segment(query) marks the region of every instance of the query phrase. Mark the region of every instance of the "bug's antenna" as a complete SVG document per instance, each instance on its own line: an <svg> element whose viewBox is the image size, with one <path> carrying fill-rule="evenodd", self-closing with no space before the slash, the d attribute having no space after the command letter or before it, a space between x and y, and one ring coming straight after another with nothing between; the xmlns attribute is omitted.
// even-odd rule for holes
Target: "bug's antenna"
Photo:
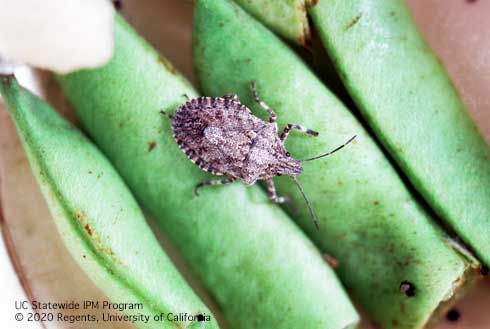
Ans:
<svg viewBox="0 0 490 329"><path fill-rule="evenodd" d="M302 187L296 177L297 176L291 176L295 183L299 189L306 203L309 210L310 214L317 229L318 231L319 229L319 227L317 218L315 213Z"/></svg>
<svg viewBox="0 0 490 329"><path fill-rule="evenodd" d="M356 138L356 135L355 135L346 142L340 146L329 152L315 157L303 160L300 160L303 162L310 161L325 157L330 155L338 151L347 145L351 142Z"/></svg>

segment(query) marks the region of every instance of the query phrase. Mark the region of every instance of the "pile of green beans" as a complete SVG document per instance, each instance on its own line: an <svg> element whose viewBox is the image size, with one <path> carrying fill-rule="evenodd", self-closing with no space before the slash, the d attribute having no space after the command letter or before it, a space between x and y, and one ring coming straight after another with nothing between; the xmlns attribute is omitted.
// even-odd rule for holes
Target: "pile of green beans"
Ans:
<svg viewBox="0 0 490 329"><path fill-rule="evenodd" d="M274 177L278 194L292 199L283 208L270 202L262 188L238 183L206 189L198 196L193 193L196 184L213 177L190 162L173 138L169 119L161 115L161 109L170 114L189 98L197 97L199 92L118 15L114 21L115 55L106 66L55 76L92 142L43 101L19 85L13 76L0 76L0 91L15 123L33 171L66 246L82 269L113 302L142 304L142 310L125 310L126 316L149 318L134 324L142 328L219 328L220 323L178 272L148 227L138 203L153 216L225 315L224 327L243 329L345 329L358 327L360 318L346 292L365 310L370 320L381 328L418 329L429 325L461 295L474 280L477 267L490 265L490 150L475 128L443 67L421 37L402 0L234 0L194 0L193 63L201 92L208 97L233 93L260 118L266 115L252 97L251 84L255 80L260 98L276 111L279 130L287 124L298 124L319 132L318 138L293 132L285 145L295 159L307 159L334 149L356 134L356 139L331 157L303 163L304 171L298 178L318 217L319 229L315 228L301 193L290 177ZM324 50L319 59L332 67L325 79L343 83L355 109L348 109L286 42L307 47L314 29ZM172 321L170 315L186 314L191 319ZM323 259L335 259L335 272ZM453 240L453 236L460 237L470 250ZM206 321L198 321L197 314L204 314Z"/></svg>

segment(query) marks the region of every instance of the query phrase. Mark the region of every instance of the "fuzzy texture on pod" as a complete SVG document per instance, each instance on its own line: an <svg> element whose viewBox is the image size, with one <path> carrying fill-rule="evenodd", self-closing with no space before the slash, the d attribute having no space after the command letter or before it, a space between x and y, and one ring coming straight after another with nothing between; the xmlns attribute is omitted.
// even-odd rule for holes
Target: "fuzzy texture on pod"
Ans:
<svg viewBox="0 0 490 329"><path fill-rule="evenodd" d="M172 137L170 122L158 112L162 109L170 114L189 97L194 98L197 94L184 79L118 16L115 25L116 50L114 59L105 67L94 70L86 70L59 77L60 85L74 107L84 127L114 164L143 205L148 208L219 304L232 327L256 329L284 328L335 329L348 328L355 325L359 318L334 273L323 261L318 250L279 207L270 203L263 191L257 187L246 187L238 183L223 187L210 187L201 191L200 196L194 196L194 186L203 180L213 178L188 160Z"/></svg>
<svg viewBox="0 0 490 329"><path fill-rule="evenodd" d="M276 178L279 196L292 196L292 203L286 206L289 212L306 231L319 247L338 261L338 274L355 299L366 309L371 319L383 328L423 328L440 305L452 301L453 294L466 280L469 266L446 242L444 233L433 223L432 219L409 192L385 156L359 122L315 76L301 60L273 34L228 0L197 0L194 16L194 67L203 90L209 97L234 92L238 94L242 102L252 107L257 115L265 117L264 111L254 104L250 89L250 81L255 80L260 98L276 111L280 130L287 123L300 124L320 133L315 138L298 133L288 138L287 147L294 158L305 159L331 150L356 134L355 141L331 157L304 164L304 172L298 177L318 216L320 231L315 229L304 201L289 176ZM411 282L410 296L399 288L404 281Z"/></svg>
<svg viewBox="0 0 490 329"><path fill-rule="evenodd" d="M148 226L140 209L126 186L108 161L88 139L43 101L18 85L13 77L0 77L0 89L21 138L34 174L40 185L63 241L81 268L114 303L141 303L144 308L124 311L129 315L136 316L143 314L150 317L149 323L135 322L138 328L184 328L209 329L218 327L212 316L210 322L177 322L167 321L166 314L171 313L177 314L181 312L194 315L210 312L194 293L165 254ZM153 321L153 317L163 312L165 316L162 321Z"/></svg>
<svg viewBox="0 0 490 329"><path fill-rule="evenodd" d="M490 151L468 114L442 65L419 34L404 1L381 0L323 1L309 7L313 22L326 49L347 89L376 135L392 156L413 185L446 224L473 249L482 262L490 266Z"/></svg>

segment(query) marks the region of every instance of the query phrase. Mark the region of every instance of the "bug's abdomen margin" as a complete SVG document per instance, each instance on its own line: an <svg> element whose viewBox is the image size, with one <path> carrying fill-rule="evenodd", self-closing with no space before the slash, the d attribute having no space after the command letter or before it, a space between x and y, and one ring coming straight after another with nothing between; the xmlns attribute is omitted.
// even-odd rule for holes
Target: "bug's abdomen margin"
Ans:
<svg viewBox="0 0 490 329"><path fill-rule="evenodd" d="M233 177L239 177L240 162L243 158L243 153L248 147L249 142L239 128L241 123L240 104L232 99L203 97L190 100L177 109L172 119L172 127L175 139L180 148L187 154L188 158L202 169L217 175L226 174Z"/></svg>

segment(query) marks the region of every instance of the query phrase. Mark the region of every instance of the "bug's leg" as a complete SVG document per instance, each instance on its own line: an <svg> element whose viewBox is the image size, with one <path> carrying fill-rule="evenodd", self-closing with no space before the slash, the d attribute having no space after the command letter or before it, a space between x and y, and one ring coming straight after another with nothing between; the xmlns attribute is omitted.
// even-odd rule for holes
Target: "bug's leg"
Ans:
<svg viewBox="0 0 490 329"><path fill-rule="evenodd" d="M190 99L188 95L186 94L182 94L182 96L186 98L187 101L191 100Z"/></svg>
<svg viewBox="0 0 490 329"><path fill-rule="evenodd" d="M272 109L262 101L260 99L257 94L256 87L256 82L254 81L252 81L252 90L253 96L256 102L265 110L269 113L269 122L273 123L276 122L276 115L273 109Z"/></svg>
<svg viewBox="0 0 490 329"><path fill-rule="evenodd" d="M216 180L210 180L204 181L196 185L194 191L196 196L200 195L199 194L199 190L203 187L206 186L219 185L223 185L231 183L235 181L235 178L224 178L226 179Z"/></svg>
<svg viewBox="0 0 490 329"><path fill-rule="evenodd" d="M164 116L170 119L172 119L173 116L170 114L169 114L163 110L160 110L160 113Z"/></svg>
<svg viewBox="0 0 490 329"><path fill-rule="evenodd" d="M314 131L296 124L287 124L282 132L280 137L281 141L285 141L289 134L292 129L294 129L302 132L312 136L318 136L319 134L318 132Z"/></svg>
<svg viewBox="0 0 490 329"><path fill-rule="evenodd" d="M236 101L238 102L239 101L238 96L237 94L226 94L228 95L224 95L223 98L226 99Z"/></svg>
<svg viewBox="0 0 490 329"><path fill-rule="evenodd" d="M269 199L273 202L276 203L284 203L289 202L289 198L285 197L281 197L277 196L276 190L272 178L266 180L267 187Z"/></svg>

